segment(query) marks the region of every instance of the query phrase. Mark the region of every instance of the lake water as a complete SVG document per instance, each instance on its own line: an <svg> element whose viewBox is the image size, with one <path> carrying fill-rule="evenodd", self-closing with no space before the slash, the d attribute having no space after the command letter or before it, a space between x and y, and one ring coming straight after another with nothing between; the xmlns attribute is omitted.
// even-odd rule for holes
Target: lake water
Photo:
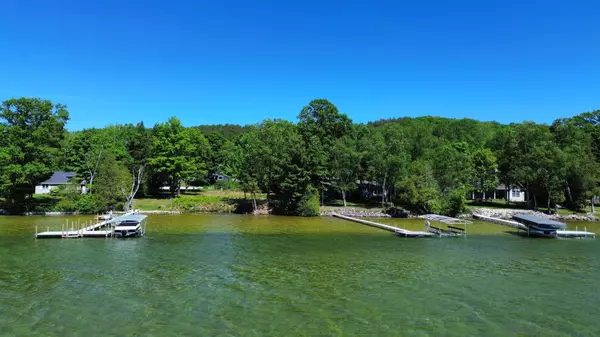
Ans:
<svg viewBox="0 0 600 337"><path fill-rule="evenodd" d="M2 336L77 336L108 335L173 336L178 335L211 336L445 336L567 335L600 336L600 241L535 239L508 234L506 227L478 222L470 226L468 238L404 239L384 231L337 219L223 215L149 216L147 236L135 239L59 239L33 240L34 226L59 228L65 217L0 217L0 330ZM408 228L422 229L422 221L386 219L381 221ZM600 225L587 223L588 230L600 232ZM70 220L87 220L91 217L69 217Z"/></svg>

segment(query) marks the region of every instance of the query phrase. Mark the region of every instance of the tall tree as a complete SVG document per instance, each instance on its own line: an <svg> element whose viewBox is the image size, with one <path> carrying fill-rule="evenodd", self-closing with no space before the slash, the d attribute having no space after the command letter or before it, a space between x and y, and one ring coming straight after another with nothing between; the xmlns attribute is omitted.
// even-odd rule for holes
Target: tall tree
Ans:
<svg viewBox="0 0 600 337"><path fill-rule="evenodd" d="M309 163L312 167L310 168L312 185L320 187L323 182L328 182L331 178L330 172L328 171L332 148L336 140L341 138L351 131L352 121L347 115L340 113L335 105L325 99L315 99L302 109L298 117L298 129L306 144L312 144L308 149Z"/></svg>
<svg viewBox="0 0 600 337"><path fill-rule="evenodd" d="M396 183L396 188L397 192L394 199L395 204L403 206L412 211L418 213L435 213L439 211L437 207L436 201L439 197L440 193L437 182L434 177L433 171L429 164L423 160L417 160L409 164L408 173L404 178Z"/></svg>
<svg viewBox="0 0 600 337"><path fill-rule="evenodd" d="M0 189L7 200L9 207L22 208L25 198L33 193L35 185L48 178L51 174L57 159L61 157L61 147L65 132L65 125L69 118L69 114L65 105L55 104L48 100L43 100L36 98L21 98L5 100L0 107L0 169Z"/></svg>
<svg viewBox="0 0 600 337"><path fill-rule="evenodd" d="M473 179L473 169L471 155L467 142L457 142L455 143L450 143L441 147L434 155L432 159L435 175L439 186L442 192L448 192L453 189L460 188L467 186L471 186Z"/></svg>
<svg viewBox="0 0 600 337"><path fill-rule="evenodd" d="M249 132L241 136L239 143L239 149L236 153L235 159L238 164L238 169L236 175L240 182L240 186L245 193L249 193L252 199L253 211L257 211L257 199L256 194L260 192L260 186L265 185L263 172L265 171L261 158L263 154L262 144L256 128L252 128Z"/></svg>
<svg viewBox="0 0 600 337"><path fill-rule="evenodd" d="M132 177L124 164L117 161L115 155L109 151L106 156L104 156L99 166L96 182L96 194L93 196L106 208L111 209L115 208L119 209L121 208L128 209L128 205L127 201L129 187L133 184Z"/></svg>
<svg viewBox="0 0 600 337"><path fill-rule="evenodd" d="M344 207L347 207L346 195L347 191L355 186L359 171L362 158L361 154L358 148L358 142L354 135L347 135L335 141L332 150L332 154L330 164L331 182L340 192L342 196Z"/></svg>
<svg viewBox="0 0 600 337"><path fill-rule="evenodd" d="M161 123L154 126L151 150L152 153L148 160L149 164L156 173L160 174L170 187L171 195L179 195L181 183L195 180L206 174L205 165L203 158L205 154L208 143L200 131L193 129L186 129L177 118L171 117L167 123Z"/></svg>
<svg viewBox="0 0 600 337"><path fill-rule="evenodd" d="M497 170L497 165L496 158L490 149L479 148L474 150L471 156L473 177L475 190L483 194L485 200L485 192L496 188L498 181L496 170Z"/></svg>

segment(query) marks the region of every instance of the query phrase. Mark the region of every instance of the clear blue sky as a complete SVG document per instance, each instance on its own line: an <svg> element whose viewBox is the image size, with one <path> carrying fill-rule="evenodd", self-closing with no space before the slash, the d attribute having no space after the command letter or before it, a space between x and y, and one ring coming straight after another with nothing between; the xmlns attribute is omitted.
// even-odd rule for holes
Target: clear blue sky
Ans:
<svg viewBox="0 0 600 337"><path fill-rule="evenodd" d="M70 130L143 120L148 126L174 115L180 117L185 125L228 123L246 124L277 117L294 120L301 108L314 98L327 98L357 122L396 117L430 115L510 122L528 120L543 122L600 108L600 1L557 0L453 1L183 1L121 0L90 1L4 0L0 22L0 99L23 96L36 96L67 104L71 113Z"/></svg>

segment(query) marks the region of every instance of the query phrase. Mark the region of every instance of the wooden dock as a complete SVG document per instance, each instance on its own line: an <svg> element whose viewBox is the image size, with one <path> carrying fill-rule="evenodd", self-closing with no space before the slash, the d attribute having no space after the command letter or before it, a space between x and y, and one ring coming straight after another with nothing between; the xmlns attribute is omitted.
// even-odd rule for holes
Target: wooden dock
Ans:
<svg viewBox="0 0 600 337"><path fill-rule="evenodd" d="M38 232L37 225L36 228L35 238L72 238L95 237L110 237L114 236L114 228L110 225L121 217L133 214L136 212L130 211L121 216L95 223L90 222L87 226L77 223L78 224L71 223L70 227L68 222L62 225L59 231L52 231L48 230L44 232Z"/></svg>
<svg viewBox="0 0 600 337"><path fill-rule="evenodd" d="M428 237L437 236L432 233L423 231L412 231L388 225L366 220L360 219L355 218L335 213L332 213L332 216L338 218L358 223L385 230L392 232L399 236L410 237Z"/></svg>

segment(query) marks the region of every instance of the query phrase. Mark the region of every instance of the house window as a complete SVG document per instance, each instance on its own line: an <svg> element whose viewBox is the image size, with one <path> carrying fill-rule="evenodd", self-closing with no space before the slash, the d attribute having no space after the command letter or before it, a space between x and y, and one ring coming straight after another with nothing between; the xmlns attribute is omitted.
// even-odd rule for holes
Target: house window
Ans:
<svg viewBox="0 0 600 337"><path fill-rule="evenodd" d="M520 191L519 189L513 189L512 192L512 197L520 197L521 192Z"/></svg>

